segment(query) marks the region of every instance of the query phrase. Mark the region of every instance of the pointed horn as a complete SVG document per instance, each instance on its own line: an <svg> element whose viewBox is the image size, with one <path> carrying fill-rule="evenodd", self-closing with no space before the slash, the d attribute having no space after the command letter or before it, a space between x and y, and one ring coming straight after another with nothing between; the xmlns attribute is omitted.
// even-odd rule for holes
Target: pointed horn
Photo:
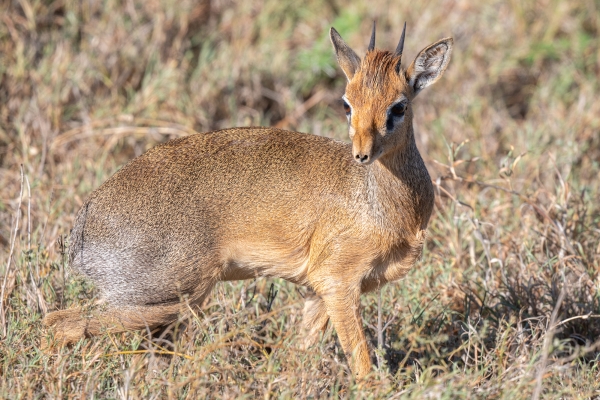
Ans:
<svg viewBox="0 0 600 400"><path fill-rule="evenodd" d="M397 56L401 56L403 52L404 43L405 37L406 26L406 22L405 21L403 31L399 42L397 47L395 53Z"/></svg>
<svg viewBox="0 0 600 400"><path fill-rule="evenodd" d="M368 51L373 51L375 47L376 27L376 23L374 19L373 24L372 32L371 36L370 41L368 48Z"/></svg>

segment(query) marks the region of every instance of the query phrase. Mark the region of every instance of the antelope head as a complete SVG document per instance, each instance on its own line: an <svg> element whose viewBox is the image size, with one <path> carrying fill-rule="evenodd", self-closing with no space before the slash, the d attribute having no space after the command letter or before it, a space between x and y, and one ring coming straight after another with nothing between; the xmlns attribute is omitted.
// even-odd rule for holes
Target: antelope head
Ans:
<svg viewBox="0 0 600 400"><path fill-rule="evenodd" d="M356 161L363 164L369 164L386 155L400 150L408 143L412 134L412 101L419 92L439 79L447 67L452 52L453 38L446 38L438 41L423 49L408 68L404 69L401 64L406 28L406 22L396 50L392 52L375 49L375 22L366 56L361 60L357 55L343 40L337 31L332 27L330 33L330 37L333 44L338 62L348 81L345 93L342 99L349 126L349 133L353 146L353 156Z"/></svg>

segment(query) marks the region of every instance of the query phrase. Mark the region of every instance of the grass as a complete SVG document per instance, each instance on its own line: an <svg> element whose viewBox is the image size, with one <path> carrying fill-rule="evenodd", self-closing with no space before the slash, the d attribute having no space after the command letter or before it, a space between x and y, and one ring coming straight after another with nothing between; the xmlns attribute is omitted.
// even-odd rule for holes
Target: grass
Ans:
<svg viewBox="0 0 600 400"><path fill-rule="evenodd" d="M107 398L230 398L234 397L319 398L590 398L599 396L600 316L600 190L600 1L542 1L420 2L413 4L376 0L366 3L313 0L300 7L295 1L199 1L101 2L0 0L0 270L3 286L0 355L0 398L88 397ZM39 323L46 311L89 302L95 290L67 275L64 239L84 198L127 161L157 144L181 135L233 126L268 125L344 139L347 135L340 101L345 81L327 41L327 28L333 24L359 54L364 54L373 18L378 20L377 46L394 49L404 20L408 23L405 59L411 61L420 49L445 35L455 37L454 56L444 77L415 101L415 131L418 143L437 188L436 206L429 228L430 236L422 259L405 279L382 289L378 308L379 292L362 296L363 318L379 364L366 385L354 383L333 331L329 330L316 348L303 352L300 325L304 289L277 279L220 283L201 313L188 313L172 328L156 333L132 332L83 340L74 346L45 352L39 347L48 334ZM383 346L377 350L378 310L382 310Z"/></svg>

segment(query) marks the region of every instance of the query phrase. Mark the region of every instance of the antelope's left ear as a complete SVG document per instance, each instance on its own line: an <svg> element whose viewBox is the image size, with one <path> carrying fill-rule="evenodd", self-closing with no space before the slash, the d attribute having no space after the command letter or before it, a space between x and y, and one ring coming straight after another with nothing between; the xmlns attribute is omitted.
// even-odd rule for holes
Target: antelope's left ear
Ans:
<svg viewBox="0 0 600 400"><path fill-rule="evenodd" d="M406 78L413 91L413 97L426 87L434 83L441 77L449 62L453 46L453 38L446 38L432 44L421 51L406 71Z"/></svg>

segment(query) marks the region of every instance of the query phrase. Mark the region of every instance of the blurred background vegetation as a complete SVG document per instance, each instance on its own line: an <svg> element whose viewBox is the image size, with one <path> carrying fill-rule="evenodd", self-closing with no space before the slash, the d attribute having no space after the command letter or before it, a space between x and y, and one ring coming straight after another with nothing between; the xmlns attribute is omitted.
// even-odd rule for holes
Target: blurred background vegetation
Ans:
<svg viewBox="0 0 600 400"><path fill-rule="evenodd" d="M0 275L2 282L0 361L0 397L140 397L431 397L561 398L598 396L600 322L599 275L600 265L600 1L520 0L450 0L409 2L377 0L366 2L325 1L129 0L0 0ZM340 101L346 80L335 63L327 32L334 25L359 56L366 52L372 20L378 22L377 47L395 49L403 22L407 21L405 65L425 46L447 35L455 38L455 51L444 77L415 101L415 135L436 186L437 200L424 257L406 279L363 298L363 314L378 366L368 386L353 384L333 331L327 333L317 348L302 352L300 324L303 290L278 279L220 284L202 314L186 315L170 337L151 340L141 332L85 340L73 347L43 352L40 320L46 311L88 301L94 290L65 275L64 242L76 212L86 196L127 161L155 145L178 136L235 126L273 126L346 140L347 129ZM378 300L383 314L383 343L377 340Z"/></svg>

